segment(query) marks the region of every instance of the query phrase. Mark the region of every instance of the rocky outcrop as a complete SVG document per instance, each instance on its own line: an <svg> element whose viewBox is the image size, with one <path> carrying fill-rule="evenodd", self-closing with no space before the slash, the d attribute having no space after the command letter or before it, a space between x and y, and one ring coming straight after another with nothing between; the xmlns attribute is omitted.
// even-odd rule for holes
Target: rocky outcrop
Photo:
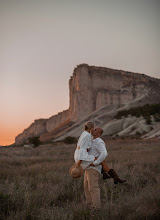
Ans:
<svg viewBox="0 0 160 220"><path fill-rule="evenodd" d="M64 110L66 111L61 112L56 115L51 117L47 120L46 129L49 133L51 131L57 127L70 119L69 114L69 110Z"/></svg>
<svg viewBox="0 0 160 220"><path fill-rule="evenodd" d="M56 115L51 117L48 119L43 119L35 120L31 125L15 138L15 143L18 144L27 143L28 138L33 137L39 137L50 132L56 128L58 128L61 124L63 125L64 123L69 121L69 112L70 111L66 110L62 112L61 112ZM45 139L46 141L46 138Z"/></svg>
<svg viewBox="0 0 160 220"><path fill-rule="evenodd" d="M32 137L36 137L41 135L47 132L46 127L47 121L49 120L45 119L38 119L40 120L35 120L34 123L31 124L28 128L23 131L23 133L19 134L15 139L15 143L18 144L22 144L27 143L28 138Z"/></svg>
<svg viewBox="0 0 160 220"><path fill-rule="evenodd" d="M110 68L96 67L90 66L83 64L85 65L79 65L74 71L73 75L70 80L69 84L70 88L70 117L72 121L77 121L81 119L87 115L107 104L110 105L121 105L139 98L146 95L149 91L149 81L153 79L143 74L132 73L124 71L109 69Z"/></svg>
<svg viewBox="0 0 160 220"><path fill-rule="evenodd" d="M69 90L70 102L69 109L59 113L47 119L36 120L29 128L25 129L23 133L17 136L15 141L18 144L25 141L29 137L36 136L40 136L42 141L44 140L57 138L57 140L63 139L66 135L78 136L82 129L83 123L87 120L93 120L98 125L102 127L107 123L112 120L115 114L123 108L129 108L135 106L142 105L147 103L151 104L160 102L160 79L155 79L151 77L141 74L101 67L89 66L86 64L81 64L75 68L72 76L69 81Z"/></svg>
<svg viewBox="0 0 160 220"><path fill-rule="evenodd" d="M143 117L139 118L133 117L125 117L127 118L117 119L112 120L107 124L103 127L104 133L104 135L111 136L109 135L124 136L131 135L142 134L146 133L152 130L152 125L147 125L145 119Z"/></svg>

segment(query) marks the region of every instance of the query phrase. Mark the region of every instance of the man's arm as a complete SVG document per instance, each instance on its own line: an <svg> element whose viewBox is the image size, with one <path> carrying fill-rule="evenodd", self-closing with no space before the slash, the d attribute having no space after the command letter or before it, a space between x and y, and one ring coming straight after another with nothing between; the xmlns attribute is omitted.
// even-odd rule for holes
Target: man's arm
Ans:
<svg viewBox="0 0 160 220"><path fill-rule="evenodd" d="M102 142L98 144L96 148L97 148L97 149L100 153L99 158L98 156L97 160L96 160L90 165L94 166L98 166L101 162L103 162L108 154L104 143L103 144Z"/></svg>

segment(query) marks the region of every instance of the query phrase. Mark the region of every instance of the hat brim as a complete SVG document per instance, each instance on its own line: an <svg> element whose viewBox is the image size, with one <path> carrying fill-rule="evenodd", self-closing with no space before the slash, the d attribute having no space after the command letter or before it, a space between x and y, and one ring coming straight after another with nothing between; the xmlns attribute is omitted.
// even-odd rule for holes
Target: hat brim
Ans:
<svg viewBox="0 0 160 220"><path fill-rule="evenodd" d="M73 179L74 178L81 178L79 177L83 176L83 169L81 166L77 167L75 163L73 166L72 164L72 166L69 170L69 172ZM72 170L75 168L79 169L79 175L76 176L76 177L72 175Z"/></svg>

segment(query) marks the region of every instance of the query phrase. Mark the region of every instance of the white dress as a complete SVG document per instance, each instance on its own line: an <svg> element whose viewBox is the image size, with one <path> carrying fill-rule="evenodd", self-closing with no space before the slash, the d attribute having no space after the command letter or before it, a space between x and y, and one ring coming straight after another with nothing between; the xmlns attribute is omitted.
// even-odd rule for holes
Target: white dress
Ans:
<svg viewBox="0 0 160 220"><path fill-rule="evenodd" d="M82 160L81 164L80 164L83 169L84 169L88 166L94 161L95 157L91 155L88 154L87 149L88 151L91 147L91 140L92 142L91 134L89 132L85 131L84 131L79 138L77 145L77 147L74 154L74 158L75 162L80 161L78 160Z"/></svg>

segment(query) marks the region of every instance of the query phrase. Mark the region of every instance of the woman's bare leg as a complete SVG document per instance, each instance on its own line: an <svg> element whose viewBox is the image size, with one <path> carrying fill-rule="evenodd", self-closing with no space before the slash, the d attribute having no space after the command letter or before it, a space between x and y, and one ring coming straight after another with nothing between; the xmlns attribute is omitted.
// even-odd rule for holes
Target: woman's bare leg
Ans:
<svg viewBox="0 0 160 220"><path fill-rule="evenodd" d="M101 164L104 171L108 173L108 172L111 168L107 165L106 161L103 161Z"/></svg>

